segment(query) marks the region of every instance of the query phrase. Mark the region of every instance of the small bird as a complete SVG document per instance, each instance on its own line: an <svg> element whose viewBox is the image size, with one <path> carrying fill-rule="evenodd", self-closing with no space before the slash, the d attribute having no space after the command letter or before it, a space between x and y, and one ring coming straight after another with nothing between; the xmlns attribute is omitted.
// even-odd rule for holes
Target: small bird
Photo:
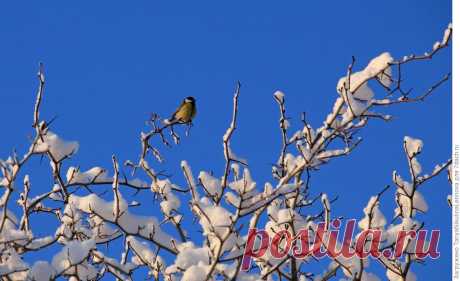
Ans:
<svg viewBox="0 0 460 281"><path fill-rule="evenodd" d="M171 117L171 118L167 120L167 123L171 124L175 123L186 124L190 124L193 118L195 117L196 113L196 109L195 98L190 96L184 99L180 106L179 106Z"/></svg>

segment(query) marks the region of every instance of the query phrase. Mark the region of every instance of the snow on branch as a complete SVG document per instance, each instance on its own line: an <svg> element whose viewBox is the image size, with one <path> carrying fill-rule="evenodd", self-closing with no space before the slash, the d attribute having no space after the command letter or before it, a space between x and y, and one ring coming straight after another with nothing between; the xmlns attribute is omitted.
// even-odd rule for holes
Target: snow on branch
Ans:
<svg viewBox="0 0 460 281"><path fill-rule="evenodd" d="M306 113L302 113L298 127L287 111L288 96L280 90L272 95L279 108L280 152L267 174L273 177L265 183L253 178L249 162L234 153L231 140L237 127L238 118L241 83L237 83L233 98L233 109L230 124L222 138L224 165L222 175L201 169L196 175L185 159L176 165L183 171L184 186L175 183L167 173L158 169L157 162L164 159L160 151L162 146L171 147L182 139L174 129L182 124L165 122L154 112L148 122L148 129L140 134L140 153L137 160L120 162L113 155L111 168L103 168L96 163L82 170L72 157L79 149L78 141L70 141L51 130L52 122L42 118L41 109L45 86L44 65L39 65L37 94L33 110L33 128L35 134L27 151L21 156L15 153L0 161L0 187L3 192L0 198L0 279L5 280L100 280L110 275L118 280L137 280L144 277L168 281L183 280L329 280L335 277L350 280L376 281L382 279L370 272L369 259L354 257L349 259L331 258L329 267L320 272L311 272L309 264L315 262L315 257L308 255L299 260L290 253L282 259L276 259L267 252L258 256L249 271L241 271L249 229L264 229L271 240L280 230L294 237L317 231L324 224L327 239L339 220L348 214L338 214L333 205L340 197L332 197L311 182L316 170L338 157L346 157L364 141L363 130L373 119L391 121L391 116L382 111L386 107L412 102L423 102L451 77L447 73L424 92L416 95L406 88L402 70L406 65L429 60L449 45L453 30L450 24L439 41L424 55L409 55L396 60L389 52L381 53L360 70L355 70L357 59L353 57L342 78L338 80L334 101L320 126L316 127L309 123ZM372 230L382 231L386 243L384 247L394 249L397 245L396 233L401 230L419 231L424 225L419 214L429 211L421 186L444 171L449 171L451 160L436 166L429 172L424 174L418 158L422 154L423 141L406 136L403 145L408 164L409 178L405 179L395 171L392 176L395 196L395 213L391 219L382 212L381 200L392 188L388 186L370 198L363 210L364 215L358 223L361 232ZM403 260L382 256L378 261L385 269L388 280L415 280L414 265L418 261L414 251L414 239L404 241ZM28 175L29 162L35 156L49 161L52 186L35 188L34 177ZM57 229L36 229L36 215L47 216L56 221ZM43 251L52 247L59 249L53 257L42 256L32 264L26 253ZM141 207L135 198L140 194L150 197L152 203ZM106 246L115 244L122 251L115 257L109 256ZM184 228L184 220L191 221L189 230ZM352 245L357 245L356 237L352 237Z"/></svg>

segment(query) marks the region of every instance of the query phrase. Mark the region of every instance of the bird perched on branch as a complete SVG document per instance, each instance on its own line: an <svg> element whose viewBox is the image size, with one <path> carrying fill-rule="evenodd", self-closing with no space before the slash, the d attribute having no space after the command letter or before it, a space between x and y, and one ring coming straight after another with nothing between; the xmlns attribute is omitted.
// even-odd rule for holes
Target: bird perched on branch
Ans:
<svg viewBox="0 0 460 281"><path fill-rule="evenodd" d="M185 98L181 104L176 110L173 114L170 119L167 120L167 123L170 124L178 123L183 124L191 124L192 119L195 117L196 113L196 109L195 98L190 96Z"/></svg>

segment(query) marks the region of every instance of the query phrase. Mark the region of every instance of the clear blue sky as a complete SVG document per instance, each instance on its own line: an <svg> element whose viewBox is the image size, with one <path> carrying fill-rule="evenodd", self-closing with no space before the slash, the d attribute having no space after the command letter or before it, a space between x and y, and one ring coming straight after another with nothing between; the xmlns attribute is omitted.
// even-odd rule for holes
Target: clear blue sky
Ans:
<svg viewBox="0 0 460 281"><path fill-rule="evenodd" d="M167 162L155 169L168 171L177 183L184 184L178 163L183 159L189 161L195 174L204 169L219 174L223 171L222 137L231 116L231 99L236 79L242 82L239 125L232 144L236 153L248 159L252 173L260 188L270 177L270 164L276 161L279 151L278 109L272 98L273 91L280 89L286 93L288 114L293 126L300 126L298 118L304 110L315 127L320 125L337 96L335 89L338 78L344 75L352 54L357 57L357 67L365 66L368 60L387 50L396 58L414 52L421 53L430 49L436 40L440 40L444 29L451 20L451 0L395 1L188 1L85 1L73 2L53 1L3 2L0 6L0 100L2 120L0 139L0 158L6 158L14 148L24 153L31 133L32 111L37 83L35 76L39 60L46 65L47 82L42 115L49 119L57 115L53 128L63 138L80 141L80 151L70 162L85 169L98 165L110 168L112 152L121 160L136 159L139 152L139 135L151 111L168 116L183 97L191 95L197 98L199 111L190 137L184 137L181 144L173 149L163 149ZM402 147L403 136L407 135L424 139L425 151L419 159L426 171L450 157L451 143L451 85L445 85L424 103L399 106L388 111L397 117L390 124L375 120L362 133L364 141L350 157L338 159L313 175L313 192L327 192L329 196L340 195L332 214L359 218L369 198L391 182L391 173L395 168L407 177L407 169ZM450 211L445 198L451 191L444 175L424 186L422 191L430 207L429 213L418 218L427 222L426 227L441 229L441 259L414 267L420 280L447 280L450 276L451 243ZM411 68L407 83L416 92L422 91L452 69L450 49L443 52L430 63L423 63ZM49 163L37 161L32 164L31 179L35 195L51 187L51 177L44 173ZM393 215L394 201L392 188L383 201L387 218ZM49 233L43 226L46 219L39 216L37 234ZM158 208L154 207L141 213L156 213Z"/></svg>

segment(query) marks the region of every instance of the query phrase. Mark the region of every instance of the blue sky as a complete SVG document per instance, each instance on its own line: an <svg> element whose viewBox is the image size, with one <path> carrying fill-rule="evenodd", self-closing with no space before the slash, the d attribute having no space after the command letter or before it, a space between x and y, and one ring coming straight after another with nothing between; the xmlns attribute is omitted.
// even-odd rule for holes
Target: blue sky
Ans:
<svg viewBox="0 0 460 281"><path fill-rule="evenodd" d="M139 153L139 132L146 129L144 123L152 110L166 117L172 112L183 97L191 95L198 99L198 114L190 137L183 137L181 145L163 151L167 163L157 166L157 170L166 170L178 184L185 184L178 164L184 159L190 163L195 174L204 169L219 174L223 171L222 135L228 126L231 115L231 99L236 80L242 83L239 125L232 143L234 151L248 160L254 178L262 188L264 182L270 180L270 165L276 161L280 146L277 106L272 97L274 91L281 90L286 94L288 115L293 127L300 127L299 116L304 110L314 126L319 126L329 111L337 95L335 89L338 78L344 75L353 54L357 60L357 68L364 67L370 59L387 50L396 58L412 53L423 53L442 37L443 30L451 20L451 1L370 1L291 1L287 2L273 1L163 1L111 2L81 1L73 3L58 1L3 2L0 7L0 92L2 123L0 139L0 158L6 158L14 148L25 152L31 133L32 111L37 83L35 76L39 60L46 65L47 82L42 114L47 119L58 116L52 127L63 138L80 141L80 151L70 162L85 169L98 165L110 168L113 152L120 160L135 159ZM313 191L340 196L332 214L359 218L369 198L391 182L391 172L395 169L407 177L407 169L402 147L403 136L407 135L423 139L425 144L424 152L419 159L426 171L451 156L451 88L446 84L424 103L397 106L386 111L397 117L391 122L374 121L360 134L365 140L349 158L337 159L314 174L312 181ZM441 228L441 259L414 267L420 280L450 279L450 210L445 201L450 189L444 174L421 188L430 207L429 213L418 218L427 222L427 228ZM449 48L429 63L421 63L407 69L407 86L418 92L423 91L451 70L451 52ZM31 180L37 194L52 186L49 174L42 173L49 165L36 160L31 166ZM383 203L387 218L393 214L393 188L386 196Z"/></svg>

